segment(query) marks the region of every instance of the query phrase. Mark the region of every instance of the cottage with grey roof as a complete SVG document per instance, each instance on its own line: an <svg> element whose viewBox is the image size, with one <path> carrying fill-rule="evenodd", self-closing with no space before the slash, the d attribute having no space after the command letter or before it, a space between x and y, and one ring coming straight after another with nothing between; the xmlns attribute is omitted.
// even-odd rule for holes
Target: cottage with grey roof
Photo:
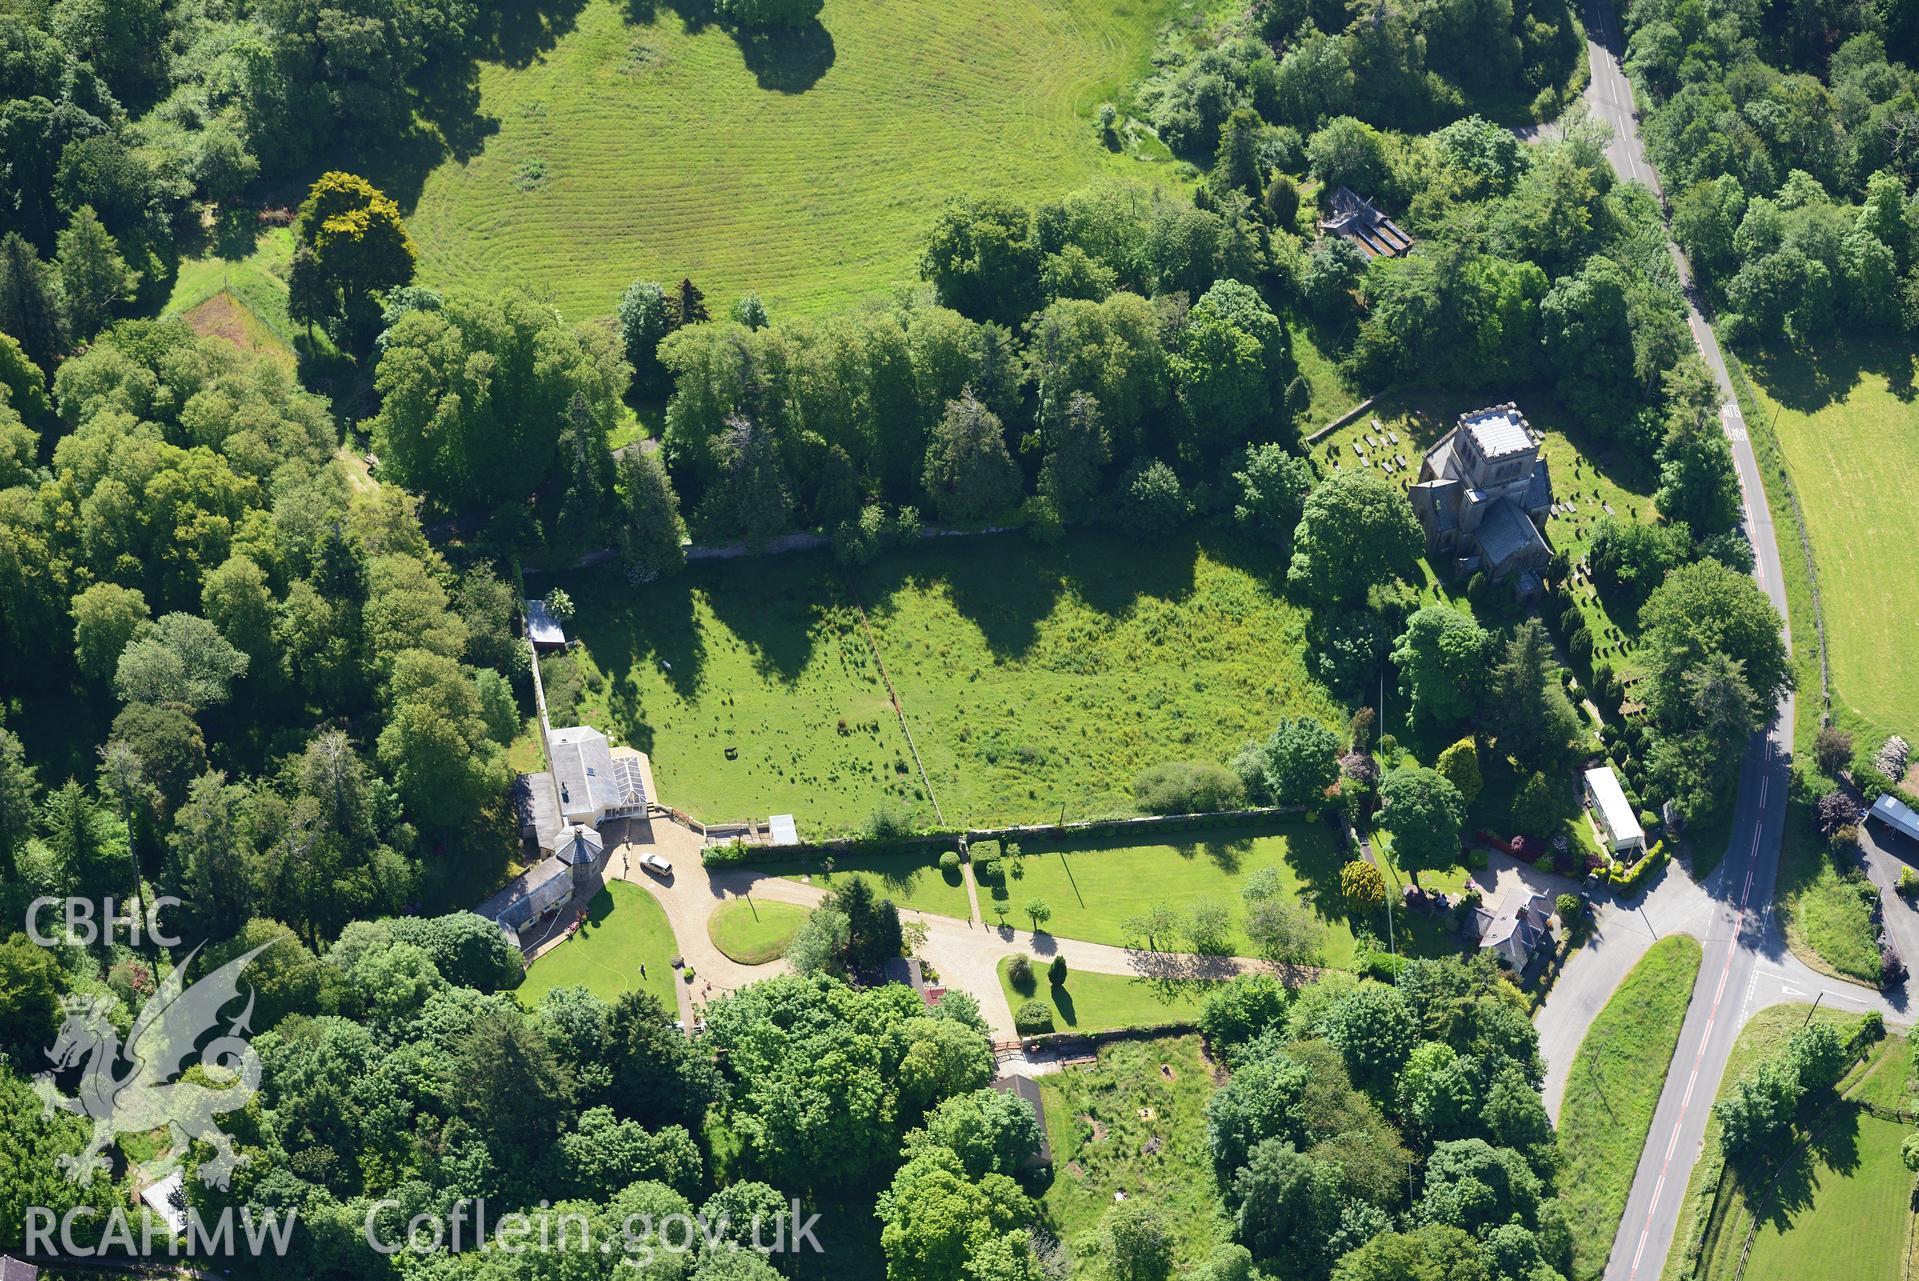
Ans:
<svg viewBox="0 0 1919 1281"><path fill-rule="evenodd" d="M1456 426L1426 451L1409 497L1424 530L1429 558L1459 574L1483 571L1494 579L1513 578L1523 595L1539 588L1539 577L1553 553L1542 532L1553 503L1549 465L1540 453L1540 438L1511 402L1461 415Z"/></svg>

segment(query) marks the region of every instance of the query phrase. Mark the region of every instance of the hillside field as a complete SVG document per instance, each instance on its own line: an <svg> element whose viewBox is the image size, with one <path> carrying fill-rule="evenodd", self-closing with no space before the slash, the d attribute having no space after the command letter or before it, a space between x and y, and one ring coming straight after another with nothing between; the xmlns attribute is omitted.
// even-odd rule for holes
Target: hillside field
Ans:
<svg viewBox="0 0 1919 1281"><path fill-rule="evenodd" d="M524 67L481 66L478 113L490 134L471 158L446 160L428 175L409 219L427 286L529 287L576 320L608 314L633 278L695 279L718 315L745 293L758 292L776 317L827 310L917 279L917 259L933 216L949 196L970 191L1028 200L1064 193L1100 173L1170 173L1109 149L1096 137L1096 107L1144 73L1157 29L1177 5L1168 0L828 0L816 25L746 43L716 26L689 23L688 10L588 0L572 30Z"/></svg>

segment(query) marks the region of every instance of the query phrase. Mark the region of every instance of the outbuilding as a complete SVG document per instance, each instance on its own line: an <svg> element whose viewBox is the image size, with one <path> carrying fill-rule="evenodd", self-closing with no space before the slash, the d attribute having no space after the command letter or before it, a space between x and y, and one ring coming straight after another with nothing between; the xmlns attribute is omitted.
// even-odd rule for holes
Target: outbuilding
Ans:
<svg viewBox="0 0 1919 1281"><path fill-rule="evenodd" d="M1867 814L1868 819L1876 820L1912 841L1919 842L1919 813L1888 791L1880 795L1874 802Z"/></svg>
<svg viewBox="0 0 1919 1281"><path fill-rule="evenodd" d="M1644 852L1645 833L1611 766L1602 766L1584 771L1584 787L1594 821L1610 852L1616 856L1622 856L1633 850Z"/></svg>

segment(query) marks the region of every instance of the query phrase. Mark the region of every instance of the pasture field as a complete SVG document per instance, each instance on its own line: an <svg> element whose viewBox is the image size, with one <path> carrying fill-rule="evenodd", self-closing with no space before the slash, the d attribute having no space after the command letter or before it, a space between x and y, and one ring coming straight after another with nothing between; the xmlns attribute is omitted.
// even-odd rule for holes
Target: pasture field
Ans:
<svg viewBox="0 0 1919 1281"><path fill-rule="evenodd" d="M1046 977L1046 958L1033 960L1034 986L1024 991L1009 978L1010 957L999 963L1001 987L1009 1008L1015 1011L1030 998L1042 1001L1054 1012L1054 1031L1094 1032L1177 1022L1196 1022L1214 985L1210 980L1150 979L1146 977L1071 971L1064 985L1055 988Z"/></svg>
<svg viewBox="0 0 1919 1281"><path fill-rule="evenodd" d="M1038 1077L1054 1162L1051 1184L1040 1197L1042 1223L1055 1238L1066 1241L1095 1228L1120 1191L1160 1209L1175 1238L1175 1266L1191 1267L1224 1240L1226 1220L1220 1211L1206 1135L1205 1107L1216 1087L1197 1035L1103 1046L1094 1064Z"/></svg>
<svg viewBox="0 0 1919 1281"><path fill-rule="evenodd" d="M1346 716L1303 668L1305 613L1275 595L1276 558L1237 546L1175 538L1149 545L1088 531L1047 549L1014 535L943 539L891 553L847 580L824 554L811 552L696 565L672 580L633 588L614 570L559 577L579 609L570 628L586 671L580 718L651 755L662 799L711 823L791 811L807 837L859 830L884 800L906 808L922 823L935 817L873 657L875 644L895 685L947 823L979 825L1130 813L1134 774L1163 759L1224 760L1283 715L1316 715L1337 726ZM871 644L855 603L870 619Z"/></svg>
<svg viewBox="0 0 1919 1281"><path fill-rule="evenodd" d="M1019 859L1004 861L1006 883L980 886L982 911L993 921L1003 905L1008 923L1026 929L1024 906L1033 897L1044 899L1052 911L1045 930L1061 937L1124 946L1137 942L1125 923L1151 903L1164 903L1188 918L1200 903L1215 902L1227 907L1235 924L1228 943L1236 955L1251 955L1254 949L1238 930L1244 916L1241 890L1253 874L1269 867L1279 875L1282 893L1309 906L1324 927L1322 964L1336 968L1352 968L1357 950L1355 929L1369 929L1383 941L1387 932L1384 910L1353 919L1341 899L1338 878L1344 859L1324 825L1298 821L1278 831L1207 830L1180 844L1103 845L1093 841L1027 842ZM1457 948L1442 924L1431 917L1402 914L1394 919L1395 936L1402 952L1439 956ZM1185 940L1158 940L1161 949L1186 951Z"/></svg>
<svg viewBox="0 0 1919 1281"><path fill-rule="evenodd" d="M1674 935L1656 943L1632 970L1590 1026L1574 1060L1557 1128L1566 1169L1578 1171L1563 1187L1573 1239L1575 1281L1600 1275L1604 1271L1701 964L1702 946L1690 936Z"/></svg>
<svg viewBox="0 0 1919 1281"><path fill-rule="evenodd" d="M678 978L670 963L679 952L663 907L646 891L623 880L610 881L589 903L587 920L572 938L535 960L515 994L521 1003L531 1009L548 990L567 985L583 985L610 1003L627 991L644 990L657 997L671 1016L677 1008L674 986ZM643 980L639 967L643 962L648 969Z"/></svg>
<svg viewBox="0 0 1919 1281"><path fill-rule="evenodd" d="M729 900L719 906L708 919L708 932L715 946L731 960L742 965L758 965L777 960L811 913L803 906L781 902L757 902L746 896Z"/></svg>
<svg viewBox="0 0 1919 1281"><path fill-rule="evenodd" d="M1752 1219L1752 1209L1743 1192L1729 1188L1723 1221L1709 1241L1705 1238L1716 1189L1726 1167L1719 1120L1709 1114L1701 1152L1692 1169L1674 1239L1662 1275L1665 1281L1696 1277L1704 1281L1731 1281L1744 1238ZM1857 1016L1827 1007L1812 1008L1804 1004L1783 1004L1760 1010L1742 1028L1730 1054L1715 1100L1727 1098L1740 1078L1757 1063L1781 1055L1794 1032L1810 1019L1833 1025L1842 1037L1850 1036L1858 1025ZM1842 1090L1859 1076L1857 1069L1841 1085ZM1846 1271L1845 1276L1888 1275ZM1882 1055L1893 1042L1890 1038L1878 1048ZM1910 1175L1905 1175L1905 1188L1910 1189Z"/></svg>
<svg viewBox="0 0 1919 1281"><path fill-rule="evenodd" d="M1779 1210L1760 1224L1744 1272L1745 1281L1799 1281L1812 1277L1895 1277L1901 1275L1906 1252L1912 1178L1901 1160L1901 1145L1910 1128L1850 1108L1851 1118L1839 1121L1798 1173L1807 1179L1801 1202L1792 1210Z"/></svg>
<svg viewBox="0 0 1919 1281"><path fill-rule="evenodd" d="M1919 402L1915 402L1908 351L1862 344L1752 359L1744 365L1752 393L1747 414L1769 425L1799 497L1818 572L1832 677L1834 718L1876 735L1919 733L1919 668L1909 660L1919 642L1919 618L1910 607L1907 588L1919 578L1919 514L1910 497L1919 481ZM1800 556L1789 508L1778 522L1782 558ZM1809 630L1811 617L1794 621ZM1816 690L1817 666L1810 673Z"/></svg>
<svg viewBox="0 0 1919 1281"><path fill-rule="evenodd" d="M477 110L486 136L469 157L448 159L427 175L407 219L420 252L420 283L492 290L511 284L530 286L575 320L608 315L633 278L695 279L718 316L743 294L757 291L775 317L828 310L914 280L927 229L947 197L981 191L1024 201L1058 195L1102 173L1170 174L1170 165L1140 163L1096 138L1095 108L1146 72L1156 30L1177 6L1170 0L828 0L818 22L777 36L745 40L696 18L693 6L587 0L570 31L524 65L481 65Z"/></svg>

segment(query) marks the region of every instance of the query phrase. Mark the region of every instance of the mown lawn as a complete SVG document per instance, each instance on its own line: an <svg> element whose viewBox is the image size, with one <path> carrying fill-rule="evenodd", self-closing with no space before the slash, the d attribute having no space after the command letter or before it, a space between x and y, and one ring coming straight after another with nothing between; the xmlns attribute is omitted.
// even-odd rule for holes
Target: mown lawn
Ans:
<svg viewBox="0 0 1919 1281"><path fill-rule="evenodd" d="M1919 405L1913 396L1911 350L1894 345L1830 344L1814 352L1775 352L1745 362L1757 411L1771 426L1800 499L1816 563L1830 656L1835 711L1840 719L1911 737L1919 727L1919 668L1909 660L1919 642L1919 618L1910 607L1908 586L1919 579L1919 510L1911 500L1919 479ZM1799 554L1795 531L1789 521L1779 527L1782 557Z"/></svg>
<svg viewBox="0 0 1919 1281"><path fill-rule="evenodd" d="M1119 1192L1157 1207L1174 1234L1176 1264L1191 1267L1225 1239L1206 1137L1205 1107L1215 1088L1197 1036L1103 1046L1095 1064L1037 1078L1045 1105L1045 1124L1054 1155L1052 1182L1041 1197L1042 1220L1049 1232L1064 1241L1095 1229ZM1082 1275L1106 1275L1095 1266Z"/></svg>
<svg viewBox="0 0 1919 1281"><path fill-rule="evenodd" d="M717 316L748 291L761 294L775 318L830 309L915 280L928 227L948 197L984 191L1023 201L1056 195L1105 173L1171 174L1107 149L1096 136L1095 108L1145 71L1156 28L1175 6L1166 0L828 0L817 23L745 44L717 25L688 23L681 8L590 0L552 49L520 66L482 65L477 113L491 131L470 159L448 159L429 175L407 221L420 252L420 282L490 290L531 281L571 319L608 315L632 279L696 280Z"/></svg>
<svg viewBox="0 0 1919 1281"><path fill-rule="evenodd" d="M664 910L645 890L624 881L611 881L590 902L587 921L573 937L536 960L515 994L524 1006L533 1007L545 993L559 986L582 985L610 1002L627 991L646 990L658 998L670 1014L676 1012L675 973L670 963L679 952ZM639 971L642 962L647 967L644 979Z"/></svg>
<svg viewBox="0 0 1919 1281"><path fill-rule="evenodd" d="M1729 1191L1729 1207L1721 1227L1711 1241L1704 1240L1708 1217L1725 1164L1718 1119L1709 1115L1700 1156L1693 1166L1675 1234L1662 1275L1665 1281L1697 1276L1702 1281L1730 1280L1753 1212L1741 1192ZM1859 1023L1855 1016L1827 1007L1813 1008L1803 1004L1784 1004L1760 1010L1743 1026L1730 1054L1715 1101L1729 1096L1738 1080L1757 1063L1781 1054L1793 1033L1810 1019L1834 1025L1842 1036L1850 1036ZM1833 1275L1862 1278L1869 1274L1841 1271ZM1696 1271L1690 1264L1698 1258Z"/></svg>
<svg viewBox="0 0 1919 1281"><path fill-rule="evenodd" d="M755 865L762 871L836 891L855 878L867 881L877 897L891 899L899 908L964 919L970 918L970 904L961 875L942 873L932 857L901 854L845 854L836 856L829 872L817 861Z"/></svg>
<svg viewBox="0 0 1919 1281"><path fill-rule="evenodd" d="M1028 842L1019 859L1003 861L1009 872L1003 884L981 886L982 909L990 921L997 920L996 906L1005 905L1007 923L1026 929L1025 905L1035 897L1045 900L1052 913L1044 928L1058 936L1120 946L1139 942L1125 923L1148 906L1164 903L1185 919L1202 903L1216 902L1227 906L1234 925L1229 944L1236 954L1252 954L1252 946L1239 930L1244 918L1241 890L1250 877L1265 868L1277 871L1283 892L1310 907L1324 927L1322 963L1337 968L1351 968L1356 953L1355 929L1371 929L1383 945L1387 932L1384 910L1351 919L1339 894L1338 875L1344 861L1327 827L1301 821L1277 829L1199 831L1186 842L1113 846L1090 841ZM1402 914L1394 921L1395 939L1402 952L1437 956L1456 949L1457 943L1434 918ZM1162 950L1187 950L1185 937L1156 940Z"/></svg>
<svg viewBox="0 0 1919 1281"><path fill-rule="evenodd" d="M733 898L720 905L708 919L708 932L715 946L731 960L742 965L761 965L775 960L783 955L793 936L810 915L807 908L782 902L757 902L750 897Z"/></svg>
<svg viewBox="0 0 1919 1281"><path fill-rule="evenodd" d="M1779 874L1778 898L1789 944L1798 956L1817 969L1876 986L1880 976L1880 959L1870 912L1879 892L1869 881L1843 878L1813 828L1810 807L1801 802L1789 802Z"/></svg>
<svg viewBox="0 0 1919 1281"><path fill-rule="evenodd" d="M883 801L904 808L923 824L935 817L873 657L875 643L901 699L947 824L976 826L1129 813L1133 776L1152 763L1177 759L1224 760L1284 715L1314 715L1342 725L1346 715L1304 671L1304 613L1274 593L1281 569L1269 551L1179 537L1148 543L1084 531L1049 549L1014 534L938 540L889 554L848 582L821 552L702 564L673 579L635 589L615 571L558 577L579 608L569 632L584 642L586 689L579 716L651 755L662 799L711 823L791 811L808 837L860 830ZM870 619L871 644L854 603Z"/></svg>
<svg viewBox="0 0 1919 1281"><path fill-rule="evenodd" d="M1009 976L1013 958L1007 957L999 965L1000 981L1009 1009L1016 1011L1028 1000L1039 999L1053 1011L1055 1031L1089 1032L1181 1022L1196 1022L1216 984L1208 980L1154 980L1145 977L1070 971L1063 986L1053 986L1047 976L1047 958L1032 960L1034 982L1029 989L1020 989Z"/></svg>
<svg viewBox="0 0 1919 1281"><path fill-rule="evenodd" d="M1558 1133L1564 1166L1576 1174L1562 1183L1574 1244L1574 1281L1597 1277L1604 1271L1677 1041L1701 962L1702 945L1690 936L1676 935L1658 941L1636 965L1589 1028L1574 1060L1561 1109Z"/></svg>

